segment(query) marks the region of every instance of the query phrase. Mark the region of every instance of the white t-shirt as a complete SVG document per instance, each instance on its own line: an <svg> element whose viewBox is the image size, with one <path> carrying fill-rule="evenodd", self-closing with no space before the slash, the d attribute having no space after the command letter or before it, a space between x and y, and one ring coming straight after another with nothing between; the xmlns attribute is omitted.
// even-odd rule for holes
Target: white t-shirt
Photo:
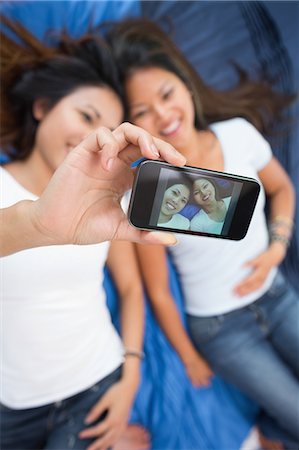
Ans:
<svg viewBox="0 0 299 450"><path fill-rule="evenodd" d="M117 368L123 361L123 350L121 341L112 323L106 304L106 296L102 286L104 266L109 246L108 242L96 245L77 246L69 245L44 247L22 251L1 259L1 276L2 280L1 301L1 402L7 406L16 409L36 407L61 400L87 389ZM35 196L23 188L7 171L0 167L1 189L1 207L6 207L24 199L36 200Z"/></svg>
<svg viewBox="0 0 299 450"><path fill-rule="evenodd" d="M210 219L209 215L202 209L192 218L190 229L193 231L204 232L208 233L221 234L221 233L225 219L222 221L221 222ZM228 209L228 207L230 203L231 197L227 197L223 199L223 203L224 201L226 208L226 212Z"/></svg>
<svg viewBox="0 0 299 450"><path fill-rule="evenodd" d="M268 248L268 231L264 212L265 198L264 190L261 185L261 191L253 217L246 237L240 241L232 241L216 238L178 235L179 244L174 247L169 248L181 280L187 313L197 316L210 316L225 313L239 308L251 303L262 295L270 286L277 270L276 268L271 270L265 282L261 288L243 297L239 297L233 293L233 288L245 278L251 271L249 267L244 267L245 263L254 258ZM269 144L253 126L241 117L213 124L211 128L219 140L222 148L224 160L224 171L231 173L255 178L259 181L257 173L270 161L272 154Z"/></svg>
<svg viewBox="0 0 299 450"><path fill-rule="evenodd" d="M187 218L182 215L178 213L175 213L168 222L162 223L158 223L157 226L169 228L169 227L172 228L184 230L188 230L190 226L190 222Z"/></svg>

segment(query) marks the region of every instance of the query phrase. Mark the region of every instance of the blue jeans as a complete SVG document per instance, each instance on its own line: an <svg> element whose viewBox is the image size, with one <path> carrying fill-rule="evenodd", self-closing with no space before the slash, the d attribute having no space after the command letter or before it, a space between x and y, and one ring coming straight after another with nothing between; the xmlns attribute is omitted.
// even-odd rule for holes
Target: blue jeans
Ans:
<svg viewBox="0 0 299 450"><path fill-rule="evenodd" d="M247 306L229 313L211 317L197 317L188 315L187 320L189 331L194 344L198 350L209 363L214 371L233 384L259 404L265 412L277 425L282 431L282 436L288 436L289 448L299 448L299 297L279 272L269 290L260 298L253 303Z"/></svg>
<svg viewBox="0 0 299 450"><path fill-rule="evenodd" d="M0 404L0 446L1 450L27 450L45 449L50 450L85 449L92 443L93 439L80 439L77 434L87 427L84 423L84 419L89 411L104 393L116 382L121 378L121 367L113 372L102 380L87 390L59 402L39 407L21 410L12 409ZM105 413L101 419L103 420Z"/></svg>

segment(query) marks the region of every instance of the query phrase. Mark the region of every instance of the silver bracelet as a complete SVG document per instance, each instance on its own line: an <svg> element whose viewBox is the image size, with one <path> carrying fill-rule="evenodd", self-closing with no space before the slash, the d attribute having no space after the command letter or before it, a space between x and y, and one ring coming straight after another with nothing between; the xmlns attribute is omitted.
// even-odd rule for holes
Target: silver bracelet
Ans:
<svg viewBox="0 0 299 450"><path fill-rule="evenodd" d="M125 349L124 353L124 357L136 357L142 360L145 356L145 353L141 351L130 349Z"/></svg>
<svg viewBox="0 0 299 450"><path fill-rule="evenodd" d="M285 236L273 233L271 233L270 236L270 241L273 242L275 241L280 242L286 246L287 247L288 247L290 243L290 239Z"/></svg>

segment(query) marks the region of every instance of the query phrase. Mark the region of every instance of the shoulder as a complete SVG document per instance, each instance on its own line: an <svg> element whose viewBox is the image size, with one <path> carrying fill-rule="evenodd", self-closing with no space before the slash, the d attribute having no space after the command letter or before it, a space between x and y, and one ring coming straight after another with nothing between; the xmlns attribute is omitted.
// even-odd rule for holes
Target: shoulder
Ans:
<svg viewBox="0 0 299 450"><path fill-rule="evenodd" d="M4 165L0 165L0 170L1 182L5 181L6 182L13 182L14 180L14 179L7 170L2 166Z"/></svg>
<svg viewBox="0 0 299 450"><path fill-rule="evenodd" d="M197 212L193 217L191 221L191 223L197 223L195 222L206 220L206 219L208 216L201 208L200 211Z"/></svg>
<svg viewBox="0 0 299 450"><path fill-rule="evenodd" d="M272 155L270 144L256 128L255 126L245 119L240 117L237 117L232 119L215 123L211 125L211 130L214 131L219 138L221 142L227 144L227 147L232 154L236 157L240 157L240 148L242 151L242 157L245 155L258 170L266 164L270 159Z"/></svg>
<svg viewBox="0 0 299 450"><path fill-rule="evenodd" d="M252 133L259 133L257 129L250 122L245 119L241 117L235 117L235 118L218 122L211 124L211 129L220 130L231 132L235 132L239 130L243 132Z"/></svg>
<svg viewBox="0 0 299 450"><path fill-rule="evenodd" d="M223 198L223 200L226 206L228 206L230 204L231 198L230 196L228 197Z"/></svg>
<svg viewBox="0 0 299 450"><path fill-rule="evenodd" d="M182 215L178 213L173 216L173 218L177 225L181 227L180 228L188 229L190 224L190 222L187 218Z"/></svg>

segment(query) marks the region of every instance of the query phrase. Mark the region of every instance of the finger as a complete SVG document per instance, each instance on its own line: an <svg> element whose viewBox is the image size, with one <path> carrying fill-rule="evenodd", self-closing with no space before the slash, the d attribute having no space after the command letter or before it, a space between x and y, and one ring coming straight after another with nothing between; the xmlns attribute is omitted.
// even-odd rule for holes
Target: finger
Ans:
<svg viewBox="0 0 299 450"><path fill-rule="evenodd" d="M86 450L106 450L112 446L115 442L116 439L114 430L111 430L104 436L96 440L89 446L88 446Z"/></svg>
<svg viewBox="0 0 299 450"><path fill-rule="evenodd" d="M155 144L152 136L147 132L141 128L129 123L123 123L113 131L113 133L119 144L121 148L121 150L126 148L129 144L133 144L140 154L148 158L153 159L157 159L160 155L158 150Z"/></svg>
<svg viewBox="0 0 299 450"><path fill-rule="evenodd" d="M109 402L106 396L107 395L104 395L101 400L94 405L94 406L89 412L85 418L85 424L90 424L100 417L109 407Z"/></svg>
<svg viewBox="0 0 299 450"><path fill-rule="evenodd" d="M251 276L235 288L235 293L240 296L245 295L255 290L259 287L260 287L264 279L264 277L256 276Z"/></svg>
<svg viewBox="0 0 299 450"><path fill-rule="evenodd" d="M264 270L263 270L260 268L254 271L239 284L239 286L250 284L257 282L261 282L264 280L265 276Z"/></svg>
<svg viewBox="0 0 299 450"><path fill-rule="evenodd" d="M172 164L180 165L184 165L186 161L185 157L175 150L175 148L169 144L157 138L153 138L148 132L136 126L129 123L124 123L117 128L113 133L117 140L120 146L120 151L126 148L128 144L132 144L140 149L133 153L131 147L131 163L141 155L150 159L157 159L161 157L166 161Z"/></svg>
<svg viewBox="0 0 299 450"><path fill-rule="evenodd" d="M186 158L180 153L170 144L158 138L153 137L155 144L159 151L161 158L166 161L170 163L178 166L182 166L186 164Z"/></svg>
<svg viewBox="0 0 299 450"><path fill-rule="evenodd" d="M208 387L212 384L211 383L209 379L203 379L201 384L203 385L201 386Z"/></svg>
<svg viewBox="0 0 299 450"><path fill-rule="evenodd" d="M79 432L79 435L80 439L84 439L88 438L97 437L107 432L111 426L110 421L108 420L104 420L95 426L87 428Z"/></svg>
<svg viewBox="0 0 299 450"><path fill-rule="evenodd" d="M86 136L84 140L74 149L74 153L79 152L82 157L82 149L89 153L92 152L97 153L101 155L101 165L105 170L110 171L113 163L113 159L120 149L119 144L113 134L112 131L105 127L101 127Z"/></svg>
<svg viewBox="0 0 299 450"><path fill-rule="evenodd" d="M243 267L255 267L259 265L261 260L261 257L259 256L255 258L246 262L247 263L243 264Z"/></svg>

